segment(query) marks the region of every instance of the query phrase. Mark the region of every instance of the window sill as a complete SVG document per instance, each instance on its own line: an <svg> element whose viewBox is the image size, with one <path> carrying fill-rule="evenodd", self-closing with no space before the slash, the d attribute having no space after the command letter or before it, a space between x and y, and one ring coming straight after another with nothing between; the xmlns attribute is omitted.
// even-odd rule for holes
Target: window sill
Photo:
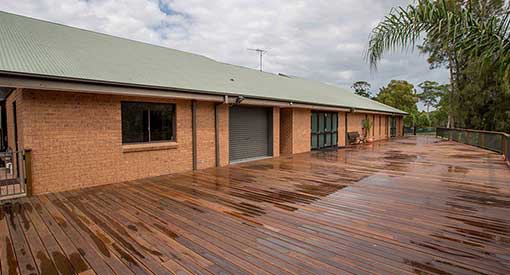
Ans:
<svg viewBox="0 0 510 275"><path fill-rule="evenodd" d="M177 149L179 143L175 142L155 142L153 143L128 144L122 145L122 152L125 153L138 152L149 151L166 150L173 149Z"/></svg>

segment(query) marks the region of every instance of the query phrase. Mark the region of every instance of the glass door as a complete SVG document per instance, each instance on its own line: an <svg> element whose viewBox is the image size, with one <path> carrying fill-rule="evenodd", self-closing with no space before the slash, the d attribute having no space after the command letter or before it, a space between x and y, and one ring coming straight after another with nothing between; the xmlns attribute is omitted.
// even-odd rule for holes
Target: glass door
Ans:
<svg viewBox="0 0 510 275"><path fill-rule="evenodd" d="M312 112L311 117L311 146L312 150L313 150L331 147L336 147L338 144L338 113L330 112Z"/></svg>
<svg viewBox="0 0 510 275"><path fill-rule="evenodd" d="M396 125L396 119L393 115L393 117L391 117L391 124L390 135L391 137L395 137L396 135L397 126Z"/></svg>

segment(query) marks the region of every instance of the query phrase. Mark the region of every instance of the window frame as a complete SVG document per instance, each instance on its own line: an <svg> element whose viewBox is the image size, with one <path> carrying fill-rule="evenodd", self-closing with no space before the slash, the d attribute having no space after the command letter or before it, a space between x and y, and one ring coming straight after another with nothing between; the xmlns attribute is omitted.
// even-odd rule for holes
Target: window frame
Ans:
<svg viewBox="0 0 510 275"><path fill-rule="evenodd" d="M165 102L157 102L135 101L130 101L124 100L126 101L121 101L121 107L120 105L121 113L121 141L122 145L143 144L152 144L172 142L177 142L176 120L176 112L177 104L170 102L171 103ZM147 106L147 121L148 141L126 142L124 139L123 115L122 114L123 104L141 104ZM151 118L150 105L167 105L172 106L172 112L171 110L172 115L171 122L172 127L171 132L171 139L165 140L157 140L155 141L151 140Z"/></svg>

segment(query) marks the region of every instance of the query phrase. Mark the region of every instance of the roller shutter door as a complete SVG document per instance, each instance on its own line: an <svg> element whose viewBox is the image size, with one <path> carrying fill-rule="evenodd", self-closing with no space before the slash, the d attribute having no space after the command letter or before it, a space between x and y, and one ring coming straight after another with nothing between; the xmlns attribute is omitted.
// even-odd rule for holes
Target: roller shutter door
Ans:
<svg viewBox="0 0 510 275"><path fill-rule="evenodd" d="M229 154L230 162L237 162L253 158L264 157L272 155L272 148L270 140L272 140L272 127L271 122L272 116L271 109L265 108L234 106L230 108L229 119Z"/></svg>

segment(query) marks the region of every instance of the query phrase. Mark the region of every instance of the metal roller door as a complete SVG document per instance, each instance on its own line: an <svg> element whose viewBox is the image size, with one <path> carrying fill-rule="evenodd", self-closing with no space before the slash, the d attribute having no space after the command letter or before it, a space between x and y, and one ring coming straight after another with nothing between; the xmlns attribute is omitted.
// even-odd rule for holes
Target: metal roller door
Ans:
<svg viewBox="0 0 510 275"><path fill-rule="evenodd" d="M249 159L270 156L272 155L272 143L270 142L272 139L272 114L271 109L266 108L234 106L230 108L229 117L229 154L230 162L236 162Z"/></svg>

